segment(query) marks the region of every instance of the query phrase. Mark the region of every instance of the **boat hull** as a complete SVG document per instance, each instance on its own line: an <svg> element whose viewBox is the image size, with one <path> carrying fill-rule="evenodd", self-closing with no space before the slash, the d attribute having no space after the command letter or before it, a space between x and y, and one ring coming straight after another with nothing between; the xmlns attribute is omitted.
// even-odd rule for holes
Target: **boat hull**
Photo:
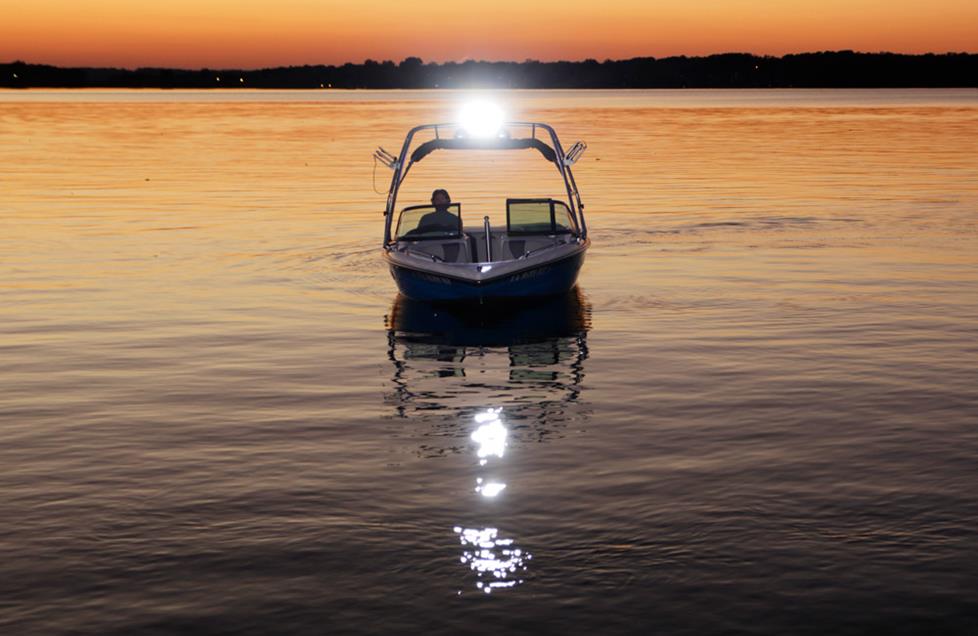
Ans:
<svg viewBox="0 0 978 636"><path fill-rule="evenodd" d="M391 273L401 293L414 300L431 301L478 301L549 296L566 293L573 288L584 261L585 252L583 250L562 259L526 268L502 277L479 281L470 281L411 268L395 263L390 264Z"/></svg>

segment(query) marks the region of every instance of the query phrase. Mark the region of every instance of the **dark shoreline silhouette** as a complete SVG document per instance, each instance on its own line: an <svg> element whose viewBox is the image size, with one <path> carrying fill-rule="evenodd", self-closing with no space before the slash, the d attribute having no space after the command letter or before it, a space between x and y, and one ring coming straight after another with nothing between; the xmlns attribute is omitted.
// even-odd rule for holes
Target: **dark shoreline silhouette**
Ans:
<svg viewBox="0 0 978 636"><path fill-rule="evenodd" d="M777 57L730 53L699 57L637 58L622 60L491 62L479 61L426 63L414 56L397 63L368 60L361 64L291 66L252 70L143 68L139 69L63 67L16 62L0 64L0 87L11 88L277 88L300 89L339 88L347 89L480 88L839 88L978 87L978 54L956 53L916 55L836 51L786 55Z"/></svg>

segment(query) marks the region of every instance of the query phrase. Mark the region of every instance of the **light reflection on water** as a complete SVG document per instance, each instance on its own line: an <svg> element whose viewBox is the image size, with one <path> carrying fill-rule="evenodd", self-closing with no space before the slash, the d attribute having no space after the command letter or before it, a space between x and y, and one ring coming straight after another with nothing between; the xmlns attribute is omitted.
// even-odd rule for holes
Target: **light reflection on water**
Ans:
<svg viewBox="0 0 978 636"><path fill-rule="evenodd" d="M498 481L491 481L485 482L481 477L476 480L475 491L484 497L489 498L493 498L500 494L506 487L506 484Z"/></svg>
<svg viewBox="0 0 978 636"><path fill-rule="evenodd" d="M488 595L495 589L511 588L523 583L522 575L528 570L527 562L532 560L532 555L514 546L514 539L499 536L497 529L492 527L478 528L464 528L456 526L453 531L459 535L459 542L464 547L460 559L478 578L474 586Z"/></svg>
<svg viewBox="0 0 978 636"><path fill-rule="evenodd" d="M504 454L508 432L501 422L499 415L501 409L489 409L476 415L475 420L479 425L471 435L471 439L478 444L477 454L481 465L486 465L489 456L502 458Z"/></svg>
<svg viewBox="0 0 978 636"><path fill-rule="evenodd" d="M505 479L504 460L511 435L503 417L520 422L524 435L515 442L527 442L528 421L541 428L540 438L549 427L557 426L566 408L579 403L588 349L586 344L591 308L578 288L566 295L492 310L482 307L455 307L417 302L399 295L388 317L389 358L394 366L394 404L399 417L422 419L445 410L458 419L460 429L468 430L477 463L474 492L469 513L479 524L456 525L453 529L463 550L459 560L475 578L471 585L486 594L524 584L532 554L518 545L516 538L506 534L492 517L504 495L516 496ZM470 405L481 399L497 404L473 411ZM522 461L533 461L529 453L522 453ZM498 380L486 382L485 375L493 375Z"/></svg>
<svg viewBox="0 0 978 636"><path fill-rule="evenodd" d="M525 571L521 549L511 547L515 540L497 537L498 529L490 527L480 529L456 527L455 531L460 535L460 541L463 546L471 546L473 550L464 550L461 558L480 579L475 586L488 594L497 588L510 587L523 582L523 579L508 579L520 567ZM507 431L500 418L500 408L491 408L475 415L474 419L478 426L470 437L478 444L477 455L480 467L486 467L489 456L501 461L505 451ZM485 498L495 498L506 488L506 484L498 481L487 481L481 476L476 479L475 491ZM497 580L488 582L481 580L483 575L490 574Z"/></svg>
<svg viewBox="0 0 978 636"><path fill-rule="evenodd" d="M520 575L528 569L525 563L533 557L514 545L515 539L498 536L498 529L494 527L466 528L455 526L454 531L458 536L463 549L460 559L478 578L474 586L488 594L496 589L513 587L524 582L522 578L515 578L519 569ZM507 431L500 417L500 408L490 408L475 415L474 420L477 425L470 438L478 444L477 455L480 467L486 467L490 457L495 461L503 458L506 443ZM498 481L486 481L481 476L476 479L476 492L487 498L495 498L506 488L506 484Z"/></svg>

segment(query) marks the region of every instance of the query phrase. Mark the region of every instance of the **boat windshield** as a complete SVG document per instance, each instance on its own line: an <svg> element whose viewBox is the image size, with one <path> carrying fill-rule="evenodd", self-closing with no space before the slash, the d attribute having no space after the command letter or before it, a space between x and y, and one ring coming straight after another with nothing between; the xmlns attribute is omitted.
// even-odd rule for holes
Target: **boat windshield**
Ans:
<svg viewBox="0 0 978 636"><path fill-rule="evenodd" d="M507 232L512 235L525 234L548 234L577 233L577 228L569 209L565 203L551 198L539 199L507 199Z"/></svg>
<svg viewBox="0 0 978 636"><path fill-rule="evenodd" d="M452 204L436 206L432 205L417 205L404 208L400 213L395 234L396 240L452 239L462 237L462 223L459 203Z"/></svg>

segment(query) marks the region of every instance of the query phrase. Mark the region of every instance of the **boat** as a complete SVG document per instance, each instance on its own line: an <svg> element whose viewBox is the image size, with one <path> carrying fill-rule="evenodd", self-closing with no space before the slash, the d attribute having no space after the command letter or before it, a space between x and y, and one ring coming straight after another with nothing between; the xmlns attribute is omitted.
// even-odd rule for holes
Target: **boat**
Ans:
<svg viewBox="0 0 978 636"><path fill-rule="evenodd" d="M478 116L459 123L423 124L409 130L397 156L379 147L374 157L393 171L384 214L383 256L402 295L415 300L487 302L565 294L575 286L590 242L581 199L571 168L588 146L578 141L565 152L553 127L543 122L500 121L485 123L493 117ZM488 214L481 217L481 224L467 224L462 216L460 203L409 205L397 210L399 189L413 166L432 153L457 150L502 150L538 152L544 160L553 164L563 181L567 199L520 197L505 198L506 227L492 227Z"/></svg>

